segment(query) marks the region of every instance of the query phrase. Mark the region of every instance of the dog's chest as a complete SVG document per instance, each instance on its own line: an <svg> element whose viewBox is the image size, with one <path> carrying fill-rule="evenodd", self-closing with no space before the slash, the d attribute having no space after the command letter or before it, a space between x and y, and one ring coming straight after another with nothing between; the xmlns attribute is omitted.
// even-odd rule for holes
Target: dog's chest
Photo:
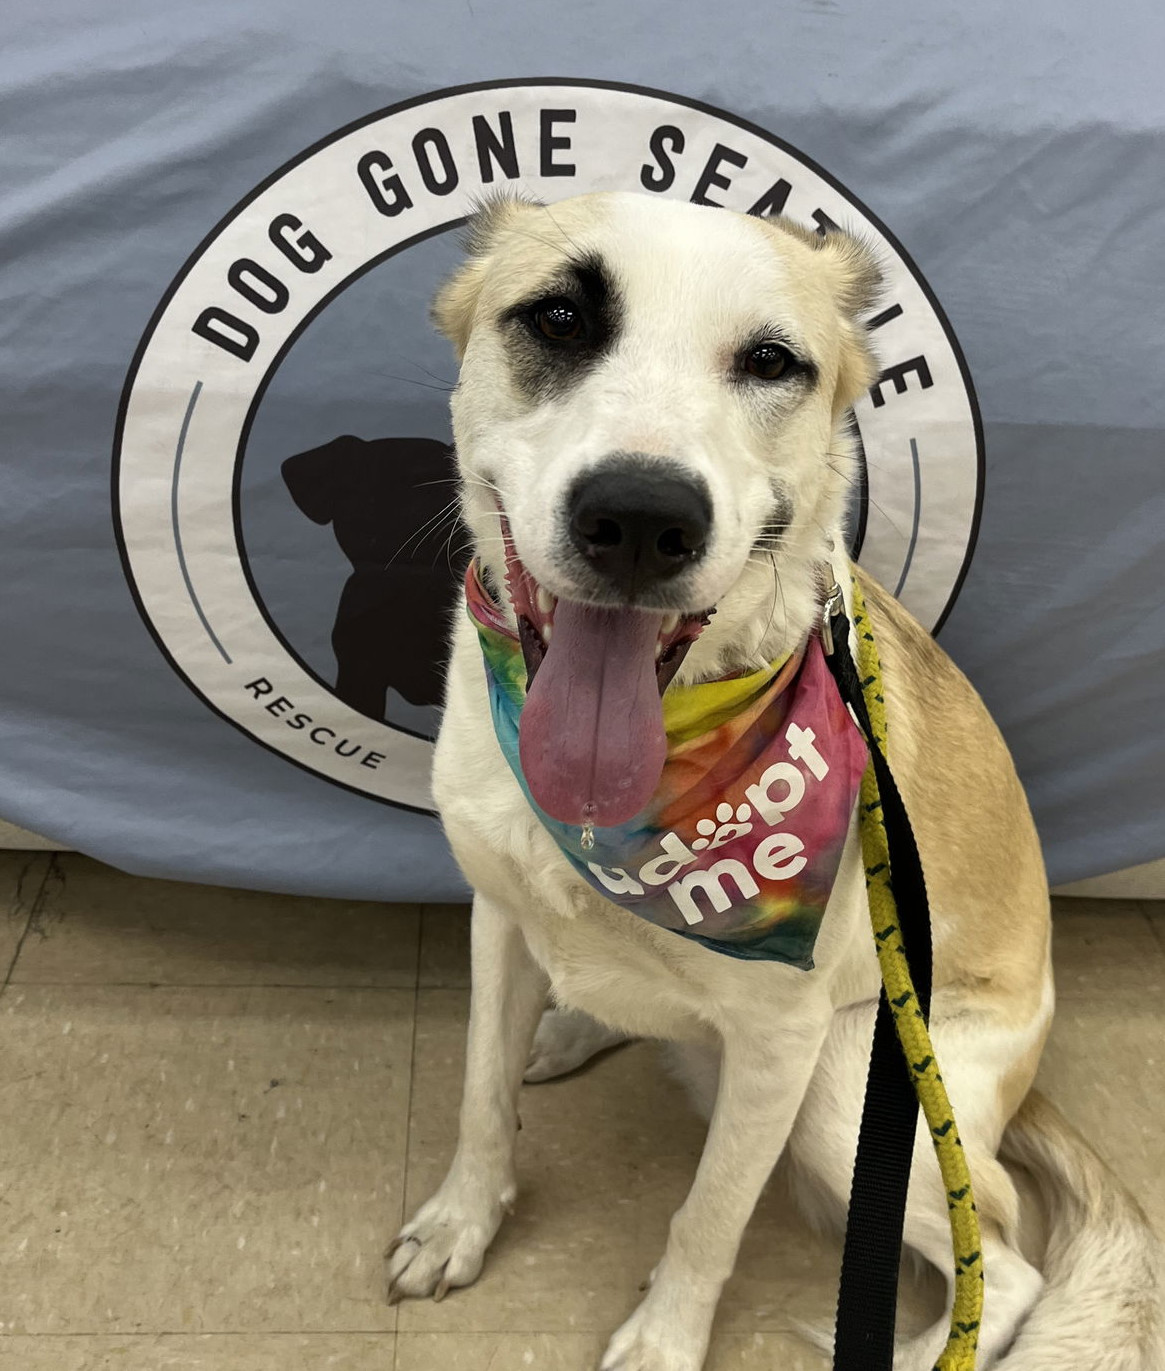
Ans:
<svg viewBox="0 0 1165 1371"><path fill-rule="evenodd" d="M522 843L529 842L529 858L509 865L508 887L525 895L508 906L521 928L530 952L548 976L555 996L563 1005L581 1010L631 1035L704 1042L714 1028L743 1013L761 1021L795 1012L801 994L809 991L813 976L784 964L743 961L712 951L642 919L625 908L601 897L576 875L534 820Z"/></svg>
<svg viewBox="0 0 1165 1371"><path fill-rule="evenodd" d="M499 903L519 924L533 956L547 974L559 999L629 1033L672 1038L705 1037L708 1023L718 1023L754 998L763 1017L798 999L815 975L774 962L746 962L705 948L603 897L581 878L531 810L494 740L476 647L461 632L454 660L448 705L436 755L434 788L445 826L463 870L477 891Z"/></svg>
<svg viewBox="0 0 1165 1371"><path fill-rule="evenodd" d="M579 888L571 892L571 914L545 903L526 904L519 915L529 949L550 978L554 994L562 1003L584 1011L632 1034L683 1038L699 1036L699 1024L710 1016L716 994L714 956L697 957L681 940L640 921L631 913L594 895L576 878L568 876ZM714 964L701 967L700 960Z"/></svg>
<svg viewBox="0 0 1165 1371"><path fill-rule="evenodd" d="M600 896L578 877L527 808L515 806L506 825L506 847L502 849L495 830L488 838L472 818L463 824L447 813L445 824L476 889L497 899L519 926L531 954L548 976L556 999L631 1034L675 1038L702 1037L701 1024L717 1017L716 1000L734 996L731 979L740 966L645 921L624 908Z"/></svg>

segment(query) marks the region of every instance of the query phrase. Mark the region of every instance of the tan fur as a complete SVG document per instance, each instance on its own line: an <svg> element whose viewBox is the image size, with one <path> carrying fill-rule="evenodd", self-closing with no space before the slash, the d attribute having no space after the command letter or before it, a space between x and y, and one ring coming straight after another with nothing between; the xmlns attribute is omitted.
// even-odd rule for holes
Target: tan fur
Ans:
<svg viewBox="0 0 1165 1371"><path fill-rule="evenodd" d="M1046 876L1028 805L1003 740L977 693L943 650L885 590L860 572L881 656L891 730L889 737L890 760L912 820L923 861L935 928L935 982L952 993L964 991L973 1003L990 994L1001 1013L1020 1025L1036 1018L1050 969L1049 902ZM964 918L947 915L965 909Z"/></svg>
<svg viewBox="0 0 1165 1371"><path fill-rule="evenodd" d="M452 343L459 358L463 356L471 333L476 309L485 280L489 259L506 237L537 221L540 215L546 213L545 207L534 201L504 196L495 196L484 201L470 225L466 240L467 262L439 290L432 305L431 316L439 331Z"/></svg>
<svg viewBox="0 0 1165 1371"><path fill-rule="evenodd" d="M692 578L688 613L714 602L718 613L686 658L680 679L701 680L777 657L812 631L828 576L850 582L841 529L849 448L847 409L874 373L860 314L876 296L876 260L854 240L640 196L594 195L552 206L494 205L474 236L469 261L437 297L434 316L465 360L453 407L467 521L494 584L503 584L499 501L525 566L557 595L572 596L554 541L563 490L612 450L639 450L683 463L709 485L716 533ZM425 1295L474 1281L516 1187L512 1156L518 1088L527 1061L540 1079L571 1068L626 1034L682 1043L694 1089L712 1111L705 1155L643 1303L610 1341L600 1371L700 1371L718 1298L753 1205L779 1154L787 1154L801 1203L819 1218L840 1220L845 1207L879 985L854 822L815 949L814 971L722 957L627 914L576 877L530 809L496 745L475 632L462 615L455 630L446 712L435 755L434 790L454 853L474 888L472 1009L459 1150L443 1186L404 1229L388 1260L392 1297ZM1016 1248L1017 1194L998 1156L1010 1120L1029 1090L1052 1015L1048 893L1036 833L1008 751L978 695L942 650L887 592L860 573L884 669L891 764L914 824L930 893L935 947L932 1036L978 1187L987 1286L980 1371L1160 1371L1159 1249L1137 1208L1078 1139L1037 1101L1022 1106L1007 1143L1041 1175L1055 1219L1047 1283ZM618 274L628 313L619 345L568 394L543 402L524 395L509 372L504 317L579 252L599 254ZM817 366L818 384L795 403L755 404L723 380L735 345L766 319L798 338ZM925 1130L920 1130L904 1238L911 1249L946 1273L951 1259L946 1204ZM793 516L767 559L749 555L775 480L789 494ZM899 1371L926 1371L945 1340L945 1320L898 1356ZM542 1015L548 993L564 1008Z"/></svg>
<svg viewBox="0 0 1165 1371"><path fill-rule="evenodd" d="M832 413L835 422L850 409L877 375L877 369L867 332L854 320L872 310L882 291L882 271L876 252L868 243L844 233L818 234L785 217L765 222L775 232L794 239L814 255L817 264L826 266L832 294L841 306L846 323L842 331L843 346Z"/></svg>

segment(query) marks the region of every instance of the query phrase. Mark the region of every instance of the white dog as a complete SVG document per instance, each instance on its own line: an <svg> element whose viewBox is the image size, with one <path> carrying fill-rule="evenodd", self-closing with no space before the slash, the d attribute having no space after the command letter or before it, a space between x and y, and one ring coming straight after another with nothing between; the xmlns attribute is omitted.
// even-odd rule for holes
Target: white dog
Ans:
<svg viewBox="0 0 1165 1371"><path fill-rule="evenodd" d="M645 196L603 193L544 207L499 201L478 216L467 263L439 293L434 317L464 360L452 406L465 512L480 562L480 589L521 644L531 692L522 721L521 768L541 808L587 839L642 807L661 771L660 687L735 678L812 646L826 585L850 583L841 524L852 468L850 408L876 374L862 319L879 291L874 256L853 238ZM623 909L585 880L537 815L498 743L477 632L464 614L457 628L433 783L446 831L475 895L472 920L472 1007L459 1147L447 1178L389 1249L390 1297L424 1296L473 1282L516 1189L513 1159L520 1080L564 1072L625 1035L682 1043L712 1115L705 1151L644 1300L607 1346L603 1371L698 1371L705 1359L714 1312L754 1204L779 1155L787 1153L800 1198L820 1216L844 1217L879 983L853 820L812 951L812 965L729 956ZM1053 1012L1047 884L1033 823L1006 748L974 690L936 644L890 596L859 573L883 666L893 770L913 821L931 900L935 946L932 1032L976 1184L987 1283L979 1365L1019 1371L1145 1371L1162 1366L1158 1247L1137 1205L1049 1104L1028 1093ZM925 1129L920 1128L905 1228L907 1245L946 1274L951 1266L947 1206ZM1042 1275L1016 1247L1017 1196L1000 1151L1033 1170L1051 1211L1051 1239ZM728 902L754 875L732 862L686 895L690 923ZM928 1369L945 1342L946 1321L899 1354L899 1366Z"/></svg>

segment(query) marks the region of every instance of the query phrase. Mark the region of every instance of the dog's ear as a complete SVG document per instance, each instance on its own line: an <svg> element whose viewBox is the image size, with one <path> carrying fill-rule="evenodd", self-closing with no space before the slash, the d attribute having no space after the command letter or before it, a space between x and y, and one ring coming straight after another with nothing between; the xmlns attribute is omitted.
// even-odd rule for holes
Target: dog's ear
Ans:
<svg viewBox="0 0 1165 1371"><path fill-rule="evenodd" d="M459 358L463 355L472 329L475 311L488 261L500 241L542 206L534 200L501 194L483 201L468 222L463 242L469 259L440 288L432 304L431 317L436 327L454 346Z"/></svg>
<svg viewBox="0 0 1165 1371"><path fill-rule="evenodd" d="M782 218L771 221L778 228L810 248L825 271L828 285L838 308L841 321L841 351L833 408L836 416L852 406L876 377L878 369L864 320L877 303L883 290L883 271L877 250L870 241L839 229L820 234L790 220Z"/></svg>
<svg viewBox="0 0 1165 1371"><path fill-rule="evenodd" d="M762 221L811 249L825 268L834 297L842 313L855 318L869 312L877 302L883 290L883 270L877 249L869 240L840 229L831 229L824 235L783 216Z"/></svg>
<svg viewBox="0 0 1165 1371"><path fill-rule="evenodd" d="M879 369L865 322L880 299L883 288L883 272L876 250L868 241L839 232L824 235L819 250L832 269L834 292L842 318L841 343L837 384L833 406L835 416L851 408L877 377Z"/></svg>
<svg viewBox="0 0 1165 1371"><path fill-rule="evenodd" d="M282 477L297 507L310 519L318 524L327 524L334 516L336 499L343 475L342 470L362 440L351 435L344 435L314 449L297 454L285 460L281 466Z"/></svg>
<svg viewBox="0 0 1165 1371"><path fill-rule="evenodd" d="M833 268L835 293L842 310L854 319L867 315L878 302L884 287L883 270L876 248L867 240L847 233L831 232L819 238L819 251Z"/></svg>

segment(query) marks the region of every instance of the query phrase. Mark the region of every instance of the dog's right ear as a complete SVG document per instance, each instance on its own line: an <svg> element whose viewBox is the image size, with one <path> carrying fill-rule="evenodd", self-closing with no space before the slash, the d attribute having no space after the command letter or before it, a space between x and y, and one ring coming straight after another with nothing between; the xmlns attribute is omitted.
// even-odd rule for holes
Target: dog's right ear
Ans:
<svg viewBox="0 0 1165 1371"><path fill-rule="evenodd" d="M468 221L464 242L469 259L440 288L432 305L431 316L436 327L453 345L459 358L464 354L473 325L476 308L489 259L500 241L530 215L543 207L540 202L502 194L484 201Z"/></svg>

